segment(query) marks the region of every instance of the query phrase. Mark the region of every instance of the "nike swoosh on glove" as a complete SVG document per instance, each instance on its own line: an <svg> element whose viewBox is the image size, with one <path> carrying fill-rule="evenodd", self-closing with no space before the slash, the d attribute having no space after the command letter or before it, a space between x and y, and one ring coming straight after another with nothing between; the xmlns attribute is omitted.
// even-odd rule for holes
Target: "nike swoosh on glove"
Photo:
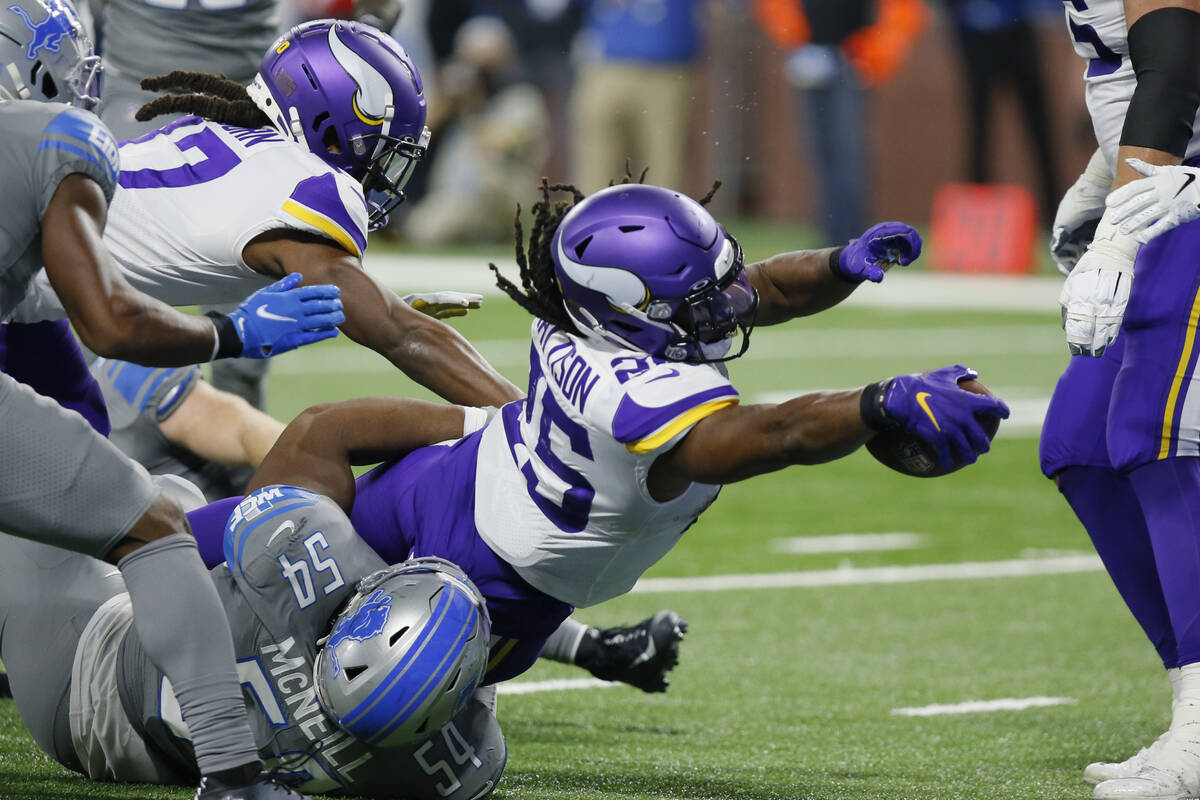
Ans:
<svg viewBox="0 0 1200 800"><path fill-rule="evenodd" d="M938 462L942 469L951 470L955 463L970 464L990 449L990 438L974 415L978 413L1007 419L1010 413L1006 404L996 396L975 394L959 387L958 382L978 378L978 372L962 365L954 365L923 373L899 376L890 381L884 394L883 407L885 413L908 433L928 442L934 449Z"/></svg>
<svg viewBox="0 0 1200 800"><path fill-rule="evenodd" d="M338 333L337 326L345 322L339 287L328 284L301 286L302 274L293 273L280 280L256 292L245 300L228 316L233 323L243 347L241 356L249 358L268 358L308 344L335 337Z"/></svg>
<svg viewBox="0 0 1200 800"><path fill-rule="evenodd" d="M877 283L882 282L886 269L896 265L906 266L918 258L922 249L922 239L916 229L904 223L896 222L882 222L871 227L858 238L853 240L840 252L837 262L837 270L841 277L856 284L865 281Z"/></svg>
<svg viewBox="0 0 1200 800"><path fill-rule="evenodd" d="M1107 199L1108 210L1106 215L1122 235L1131 236L1138 242L1144 244L1163 233L1200 217L1200 169L1178 165L1160 166L1150 164L1139 159L1132 158L1125 162L1144 177L1131 182L1113 191Z"/></svg>

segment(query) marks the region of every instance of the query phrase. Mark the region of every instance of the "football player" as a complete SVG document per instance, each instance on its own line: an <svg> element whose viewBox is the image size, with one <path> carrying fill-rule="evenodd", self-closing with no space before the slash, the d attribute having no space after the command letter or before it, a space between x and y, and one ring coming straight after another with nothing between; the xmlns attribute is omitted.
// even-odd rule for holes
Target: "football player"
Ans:
<svg viewBox="0 0 1200 800"><path fill-rule="evenodd" d="M283 430L283 424L257 410L238 397L214 388L201 377L196 367L158 369L99 358L91 365L111 424L110 440L154 475L176 475L200 489L204 503L242 494L249 478ZM677 664L680 643L688 624L674 611L664 610L635 625L601 629L567 618L549 640L541 656L582 667L601 679L626 682L648 692L664 692L670 684L665 674ZM211 555L214 565L225 557L218 546ZM5 342L4 331L0 328L0 347Z"/></svg>
<svg viewBox="0 0 1200 800"><path fill-rule="evenodd" d="M1055 234L1056 257L1069 273L1060 301L1072 358L1054 393L1041 436L1041 470L1054 480L1088 532L1118 590L1158 652L1174 689L1170 728L1151 745L1123 762L1092 762L1083 773L1098 798L1186 798L1200 794L1200 562L1195 521L1200 508L1200 395L1196 390L1198 245L1200 228L1184 224L1139 248L1137 233L1141 203L1127 215L1118 214L1119 201L1105 210L1105 196L1115 187L1123 200L1121 188L1142 173L1200 157L1200 138L1194 125L1200 98L1200 2L1185 0L1069 0L1064 7L1077 52L1087 60L1086 97L1100 149L1060 205ZM1169 191L1185 194L1191 181L1176 180Z"/></svg>
<svg viewBox="0 0 1200 800"><path fill-rule="evenodd" d="M920 252L917 231L901 223L881 223L844 247L788 253L745 267L739 245L698 202L666 188L617 184L573 205L552 202L548 190L536 207L530 247L517 249L524 293L502 277L500 286L533 315L529 394L492 414L468 408L461 431L454 413L410 415L402 401L380 399L334 404L305 412L287 427L254 479L275 484L274 468L312 462L313 482L304 485L346 505L358 533L389 563L415 556L439 556L462 566L488 601L494 641L486 682L508 679L530 667L547 638L576 606L593 605L627 592L643 572L665 554L715 499L722 485L795 464L818 464L848 455L883 429L902 428L933 443L942 466L973 462L990 444L975 415L1008 416L1007 407L996 397L972 395L956 385L976 373L960 366L889 379L860 389L809 394L778 405L742 405L721 363L742 354L749 340L731 350L737 331L746 337L755 323L774 324L836 305L865 280L881 281L887 266L910 263ZM230 506L218 504L192 514L193 526L201 540L219 540ZM414 446L463 436L453 444L422 447L355 480L350 465L401 456Z"/></svg>
<svg viewBox="0 0 1200 800"><path fill-rule="evenodd" d="M310 286L295 290L301 276L292 275L250 297L234 313L206 318L183 315L131 288L112 264L101 238L109 201L119 178L114 138L96 117L70 105L93 106L97 63L74 10L62 0L16 0L0 14L0 165L5 185L0 286L0 319L6 318L25 293L35 272L43 265L81 339L96 352L152 364L187 364L244 354L264 357L334 335L343 318L335 287ZM240 696L228 626L219 614L219 602L202 570L180 506L157 489L143 469L128 460L86 423L7 375L0 374L0 487L0 530L117 563L137 610L134 623L152 661L174 680L181 706L194 726L201 783L198 798L274 798L299 797L263 773ZM44 726L33 730L40 743L68 760L75 755L59 729ZM65 697L42 694L34 700L57 710ZM60 662L49 671L70 669ZM36 338L24 347L40 348Z"/></svg>
<svg viewBox="0 0 1200 800"><path fill-rule="evenodd" d="M280 781L303 791L408 800L480 800L496 788L508 753L495 716L495 690L476 690L487 658L488 620L482 596L456 566L436 559L419 559L389 568L354 533L344 512L328 499L290 486L269 486L251 494L227 527L229 559L209 576L231 630L244 700L259 753ZM196 780L195 720L181 714L177 690L146 655L122 579L99 560L0 535L0 654L9 672L14 700L27 726L54 734L37 742L54 759L91 779L186 785Z"/></svg>
<svg viewBox="0 0 1200 800"><path fill-rule="evenodd" d="M419 312L361 269L369 229L403 198L403 188L425 152L429 135L419 74L401 47L387 35L361 23L321 20L295 27L268 50L250 89L214 75L177 72L146 82L157 89L180 89L183 93L163 95L140 111L146 119L168 111L192 113L121 147L122 167L104 241L132 285L172 305L225 303L286 273L299 272L306 281L338 285L347 315L342 330L352 339L374 349L414 379L452 402L476 405L500 404L521 395L518 388L495 372L461 335L429 314ZM63 305L42 275L15 318L27 322L57 318ZM418 295L409 302L441 313L479 304L477 295ZM384 198L368 212L364 191Z"/></svg>

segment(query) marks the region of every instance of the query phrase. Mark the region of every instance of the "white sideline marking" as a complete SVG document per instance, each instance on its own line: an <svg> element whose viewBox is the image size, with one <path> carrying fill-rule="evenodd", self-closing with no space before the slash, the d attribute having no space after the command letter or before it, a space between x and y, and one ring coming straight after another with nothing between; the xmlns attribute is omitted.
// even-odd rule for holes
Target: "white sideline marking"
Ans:
<svg viewBox="0 0 1200 800"><path fill-rule="evenodd" d="M955 704L935 704L918 707L905 707L893 709L891 713L895 715L919 717L959 714L1025 710L1031 708L1073 704L1077 702L1074 698L1037 696L1026 698L1007 698L984 701L968 701Z"/></svg>
<svg viewBox="0 0 1200 800"><path fill-rule="evenodd" d="M751 589L799 588L881 584L895 584L945 580L1020 577L1102 571L1103 566L1098 556L1092 554L1050 558L1001 560L997 561L858 568L847 566L834 569L754 574L737 574L682 578L643 578L636 583L630 593L703 592Z"/></svg>
<svg viewBox="0 0 1200 800"><path fill-rule="evenodd" d="M792 554L816 554L888 551L919 548L923 543L923 538L920 534L908 532L885 532L881 533L852 533L816 536L802 536L776 539L771 542L770 548L772 552Z"/></svg>
<svg viewBox="0 0 1200 800"><path fill-rule="evenodd" d="M507 683L498 684L497 691L499 695L512 695L527 694L551 691L574 690L602 688L608 688L620 685L619 683L600 680L595 678L581 678L577 679L563 679Z"/></svg>
<svg viewBox="0 0 1200 800"><path fill-rule="evenodd" d="M864 285L843 304L851 307L889 309L934 309L958 311L1040 311L1058 317L1057 297L1064 280L1060 277L1041 276L1027 277L966 276L913 271L892 270L881 285ZM446 289L477 292L489 296L501 296L488 265L489 261L496 263L506 275L514 276L518 273L510 247L496 247L495 257L382 253L368 252L363 263L366 269L391 289L428 291Z"/></svg>

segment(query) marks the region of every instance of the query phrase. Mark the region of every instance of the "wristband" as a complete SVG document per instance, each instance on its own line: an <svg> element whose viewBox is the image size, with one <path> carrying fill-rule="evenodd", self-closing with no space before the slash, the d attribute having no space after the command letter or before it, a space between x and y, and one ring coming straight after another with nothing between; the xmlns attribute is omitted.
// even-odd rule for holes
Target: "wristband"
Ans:
<svg viewBox="0 0 1200 800"><path fill-rule="evenodd" d="M243 344L237 332L235 324L229 316L216 312L211 311L204 314L212 321L216 338L213 353L209 361L214 361L222 358L239 357L243 351Z"/></svg>
<svg viewBox="0 0 1200 800"><path fill-rule="evenodd" d="M891 378L865 386L860 398L860 415L865 425L873 431L881 431L898 427L898 423L889 416L884 407L884 401L887 392L892 382Z"/></svg>
<svg viewBox="0 0 1200 800"><path fill-rule="evenodd" d="M845 282L856 284L861 282L848 277L842 270L840 263L841 254L846 250L846 246L841 246L833 250L830 255L828 264L831 272L834 276Z"/></svg>
<svg viewBox="0 0 1200 800"><path fill-rule="evenodd" d="M461 406L464 414L463 431L462 435L465 437L479 430L487 425L491 418L492 414L489 414L489 407L485 408L466 406ZM494 413L494 408L490 410Z"/></svg>

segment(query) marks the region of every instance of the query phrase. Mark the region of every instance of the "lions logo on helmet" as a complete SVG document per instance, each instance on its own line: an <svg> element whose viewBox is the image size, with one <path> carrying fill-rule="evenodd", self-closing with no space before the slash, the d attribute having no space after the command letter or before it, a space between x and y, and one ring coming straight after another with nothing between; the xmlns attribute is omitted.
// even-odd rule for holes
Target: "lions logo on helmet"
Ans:
<svg viewBox="0 0 1200 800"><path fill-rule="evenodd" d="M100 70L100 58L93 53L91 44L73 7L64 0L20 0L5 7L10 14L0 13L0 64L4 65L0 78L0 99L28 99L63 102L91 110L98 102L96 87Z"/></svg>
<svg viewBox="0 0 1200 800"><path fill-rule="evenodd" d="M313 669L318 698L325 713L349 734L370 745L389 747L414 741L441 727L463 708L483 676L487 662L490 626L484 599L460 568L439 558L414 559L366 577L335 622L330 637L319 650Z"/></svg>

